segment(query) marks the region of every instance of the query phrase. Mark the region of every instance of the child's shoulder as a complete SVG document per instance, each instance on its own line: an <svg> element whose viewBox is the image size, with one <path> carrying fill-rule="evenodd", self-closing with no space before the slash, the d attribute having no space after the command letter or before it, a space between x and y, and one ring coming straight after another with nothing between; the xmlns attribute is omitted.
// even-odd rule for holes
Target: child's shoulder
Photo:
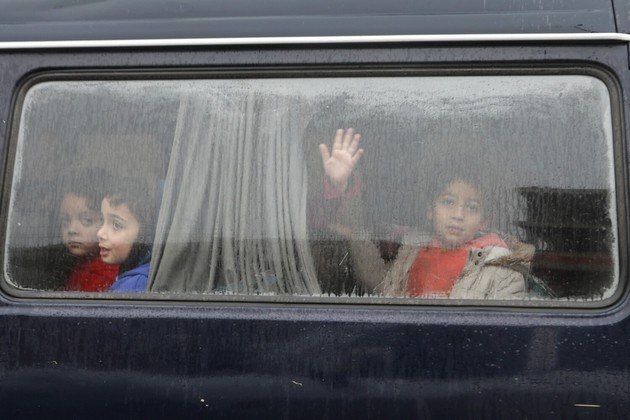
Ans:
<svg viewBox="0 0 630 420"><path fill-rule="evenodd" d="M492 232L486 233L474 239L469 243L470 247L474 248L497 247L508 249L508 245L497 233Z"/></svg>
<svg viewBox="0 0 630 420"><path fill-rule="evenodd" d="M110 291L119 292L145 292L147 286L150 267L149 263L145 263L119 275L118 279L111 285Z"/></svg>

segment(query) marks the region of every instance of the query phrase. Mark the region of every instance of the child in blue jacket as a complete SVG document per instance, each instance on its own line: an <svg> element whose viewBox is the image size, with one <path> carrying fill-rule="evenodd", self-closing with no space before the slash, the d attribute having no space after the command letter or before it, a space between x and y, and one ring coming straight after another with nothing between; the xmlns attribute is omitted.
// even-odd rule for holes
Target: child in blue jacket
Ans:
<svg viewBox="0 0 630 420"><path fill-rule="evenodd" d="M147 288L150 266L151 252L157 209L157 203L150 191L141 181L134 179L123 179L116 183L115 189L106 195L101 204L101 211L104 223L97 233L101 259L107 264L120 265L120 273L108 291L115 292L144 292Z"/></svg>

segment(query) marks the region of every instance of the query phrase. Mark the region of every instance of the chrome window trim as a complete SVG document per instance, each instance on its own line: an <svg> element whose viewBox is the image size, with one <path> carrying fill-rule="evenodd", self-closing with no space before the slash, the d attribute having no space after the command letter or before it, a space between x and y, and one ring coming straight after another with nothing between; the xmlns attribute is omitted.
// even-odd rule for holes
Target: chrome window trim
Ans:
<svg viewBox="0 0 630 420"><path fill-rule="evenodd" d="M630 42L630 34L618 33L533 33L529 34L457 34L435 35L383 35L337 36L274 37L203 38L159 39L88 40L44 41L22 41L0 42L0 50L80 48L114 48L137 47L214 46L281 45L283 44L294 45L360 43L421 43L454 42L536 42L547 41L556 42L601 41Z"/></svg>

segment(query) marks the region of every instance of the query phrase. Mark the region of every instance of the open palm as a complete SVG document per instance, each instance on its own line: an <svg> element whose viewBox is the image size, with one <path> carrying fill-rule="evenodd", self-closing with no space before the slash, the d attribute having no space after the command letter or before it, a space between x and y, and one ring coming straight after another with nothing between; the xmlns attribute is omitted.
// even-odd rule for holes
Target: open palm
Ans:
<svg viewBox="0 0 630 420"><path fill-rule="evenodd" d="M360 134L354 132L354 128L349 128L344 132L343 128L336 131L331 151L324 143L319 145L323 165L325 173L329 178L331 182L338 190L343 191L347 188L349 178L356 165L359 161L364 151L358 147L361 138Z"/></svg>

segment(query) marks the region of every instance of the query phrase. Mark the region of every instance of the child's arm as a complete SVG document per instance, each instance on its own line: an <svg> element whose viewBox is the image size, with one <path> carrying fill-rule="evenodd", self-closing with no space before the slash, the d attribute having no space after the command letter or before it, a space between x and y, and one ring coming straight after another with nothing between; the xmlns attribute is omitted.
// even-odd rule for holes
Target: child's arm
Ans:
<svg viewBox="0 0 630 420"><path fill-rule="evenodd" d="M344 203L342 214L337 215L337 222L327 226L330 230L349 240L357 274L362 283L372 292L382 280L383 276L376 273L384 273L384 262L381 258L376 247L373 243L369 241L368 235L358 235L359 230L357 220L358 214L357 203L354 199L352 205L348 206L348 202ZM323 144L319 145L324 171L331 185L340 193L344 193L348 187L349 178L364 152L358 147L361 137L352 127L346 130L338 129L333 140L332 148L329 150L327 145ZM366 236L360 239L359 236Z"/></svg>
<svg viewBox="0 0 630 420"><path fill-rule="evenodd" d="M325 228L333 221L338 222L341 214L346 212L350 202L355 200L360 194L362 186L361 180L355 177L349 189L350 178L354 169L363 153L363 149L357 149L361 137L351 128L344 133L344 129L338 129L334 138L331 150L324 144L319 145L325 176L322 183L323 189L323 194L316 198L312 196L309 205L309 225L314 228Z"/></svg>
<svg viewBox="0 0 630 420"><path fill-rule="evenodd" d="M330 230L345 238L349 241L351 255L354 262L354 270L359 280L366 288L369 293L383 293L383 281L390 267L381 256L377 246L371 240L369 233L356 228L352 228L344 224L333 224L329 226Z"/></svg>
<svg viewBox="0 0 630 420"><path fill-rule="evenodd" d="M369 293L384 293L384 281L393 264L387 262L383 259L377 246L373 243L371 234L363 230L361 224L361 215L360 200L353 199L359 195L360 181L356 181L352 189L348 190L349 180L364 151L358 147L361 137L352 127L346 130L340 129L336 131L331 151L324 143L319 145L324 170L332 188L336 189L337 194L325 193L327 200L334 195L343 198L340 209L334 212L334 223L326 225L328 229L347 239L350 245L350 251L354 264L354 270L359 281L365 286Z"/></svg>
<svg viewBox="0 0 630 420"><path fill-rule="evenodd" d="M369 293L388 293L392 291L390 286L386 292L384 285L384 280L392 267L400 264L388 263L383 259L377 246L372 241L372 236L361 228L361 217L360 200L353 199L358 195L360 188L360 182L357 182L351 190L347 191L352 173L364 152L359 146L361 136L354 132L353 127L346 130L338 129L335 135L331 150L324 144L320 144L319 148L325 173L332 187L339 194L325 193L326 199L336 196L342 197L341 208L336 211L334 217L335 222L327 225L328 229L349 240L350 250L354 264L354 270L360 282L365 286ZM403 285L404 279L404 274L395 279Z"/></svg>

